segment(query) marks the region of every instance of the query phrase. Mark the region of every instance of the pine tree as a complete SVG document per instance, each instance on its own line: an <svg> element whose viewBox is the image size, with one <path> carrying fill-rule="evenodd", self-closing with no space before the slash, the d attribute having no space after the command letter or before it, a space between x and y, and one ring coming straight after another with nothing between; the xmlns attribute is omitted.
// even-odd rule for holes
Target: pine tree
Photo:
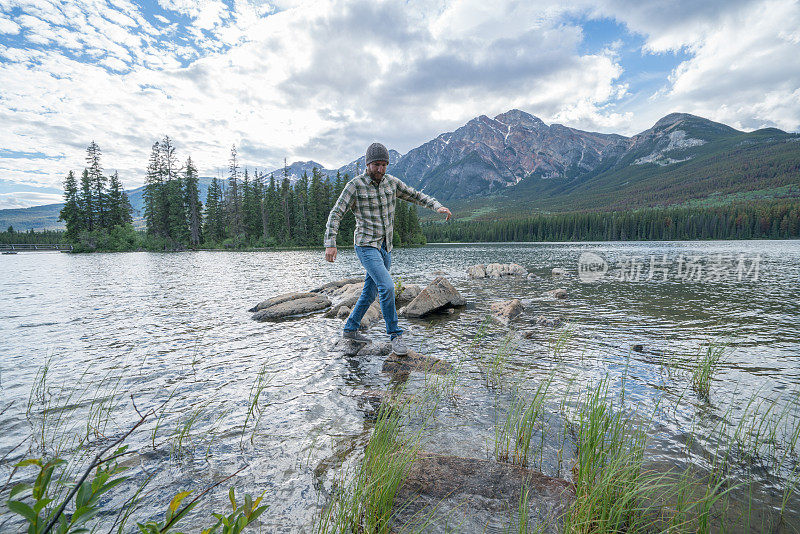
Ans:
<svg viewBox="0 0 800 534"><path fill-rule="evenodd" d="M265 193L265 204L268 215L268 219L267 223L269 228L269 235L273 237L277 240L282 240L282 236L285 234L284 223L285 220L282 215L280 206L281 202L280 196L274 175L271 173L269 185Z"/></svg>
<svg viewBox="0 0 800 534"><path fill-rule="evenodd" d="M189 231L189 242L192 247L198 247L202 240L202 204L199 198L199 183L197 171L190 157L188 157L185 168L184 191L184 203L187 220L186 225Z"/></svg>
<svg viewBox="0 0 800 534"><path fill-rule="evenodd" d="M101 152L99 146L92 140L87 149L86 161L88 165L88 176L93 198L92 207L93 212L91 215L95 226L99 228L105 228L108 226L107 215L107 205L108 201L106 196L107 178L103 175L102 168L100 161Z"/></svg>
<svg viewBox="0 0 800 534"><path fill-rule="evenodd" d="M308 213L309 213L308 200L308 189L309 181L307 172L303 172L302 176L298 180L294 185L295 211L296 217L295 226L297 238L297 244L305 245L309 244L309 239L310 227Z"/></svg>
<svg viewBox="0 0 800 534"><path fill-rule="evenodd" d="M79 196L79 200L80 212L84 221L81 228L91 231L95 229L94 208L94 200L91 180L89 174L88 169L84 169L81 180L81 188Z"/></svg>
<svg viewBox="0 0 800 534"><path fill-rule="evenodd" d="M184 203L182 187L182 181L179 174L179 164L175 153L176 149L169 136L165 136L160 145L161 159L160 157L162 182L160 198L161 224L165 234L174 244L186 242L188 238L188 230L186 226L186 215L184 209Z"/></svg>
<svg viewBox="0 0 800 534"><path fill-rule="evenodd" d="M242 195L243 227L248 240L257 238L261 232L261 222L259 196L256 184L250 181L248 169L246 167L241 185Z"/></svg>
<svg viewBox="0 0 800 534"><path fill-rule="evenodd" d="M59 219L64 221L66 224L65 238L69 241L76 241L80 232L84 227L84 218L81 212L80 202L77 184L73 171L70 170L64 181L64 197L65 203L59 214Z"/></svg>
<svg viewBox="0 0 800 534"><path fill-rule="evenodd" d="M223 194L219 182L215 176L208 190L206 201L206 210L204 233L208 239L214 242L219 242L223 240L225 236L225 228L226 224L223 200Z"/></svg>
<svg viewBox="0 0 800 534"><path fill-rule="evenodd" d="M239 171L236 146L234 144L231 149L231 157L229 163L229 186L228 197L230 217L230 236L237 239L242 231L242 224L241 201L238 180L238 175Z"/></svg>
<svg viewBox="0 0 800 534"><path fill-rule="evenodd" d="M162 214L163 207L163 198L162 194L163 186L163 182L161 172L162 168L160 142L155 142L152 148L145 179L144 194L144 214L146 226L146 230L148 234L159 236L165 236L166 231L162 223L164 218Z"/></svg>
<svg viewBox="0 0 800 534"><path fill-rule="evenodd" d="M283 229L282 240L287 243L293 238L293 230L292 223L294 218L293 209L293 195L288 173L288 167L285 159L283 178L280 189L280 195L283 218L285 225Z"/></svg>
<svg viewBox="0 0 800 534"><path fill-rule="evenodd" d="M132 207L119 179L118 172L116 171L110 178L108 198L108 226L111 227L124 225L132 222Z"/></svg>

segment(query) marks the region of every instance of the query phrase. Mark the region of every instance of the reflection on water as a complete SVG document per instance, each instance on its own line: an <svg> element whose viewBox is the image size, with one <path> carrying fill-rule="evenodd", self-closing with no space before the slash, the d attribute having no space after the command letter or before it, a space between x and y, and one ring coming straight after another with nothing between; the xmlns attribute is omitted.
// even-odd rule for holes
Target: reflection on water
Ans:
<svg viewBox="0 0 800 534"><path fill-rule="evenodd" d="M370 434L369 406L358 393L389 388L391 378L381 373L382 358L349 359L329 351L342 322L317 316L279 323L254 323L245 310L267 296L310 288L362 272L353 251L342 251L334 265L325 262L321 251L269 252L132 253L80 255L32 253L3 257L0 285L0 429L0 458L27 436L56 421L61 430L44 441L60 440L65 455L72 456L124 431L137 419L129 398L141 409L165 405L157 431L136 432L129 441L138 454L127 462L134 480L154 477L136 518L155 517L178 490L202 488L248 465L233 481L243 491L263 493L271 508L262 516L268 531L291 531L310 525L336 474L351 464ZM393 272L406 283L428 283L442 270L469 301L458 313L402 322L412 349L461 365L458 402L444 405L432 424L428 445L439 452L481 458L493 458L495 391L489 387L478 357L462 350L474 336L494 300L520 297L527 311L512 329L534 331L530 338L519 337L506 365L514 383L533 384L553 375L552 391L565 395L608 375L631 404L658 414L649 449L652 465L671 465L689 449L701 456L715 446L712 437L722 421L733 421L752 410L751 398L776 399L775 409L797 417L796 395L800 388L800 247L797 242L733 242L432 245L394 251ZM684 362L709 340L722 341L729 347L712 384L710 403L692 394ZM744 256L759 259L758 277L732 275L694 280L678 277L676 263L698 255L704 273L711 273L715 259ZM533 274L527 279L469 280L464 270L472 264L518 262ZM581 252L596 252L608 262L609 272L596 283L581 283L576 273ZM621 274L635 256L646 266L652 256L676 270L663 277L632 279ZM765 509L780 503L782 492L772 476L747 473L760 481L755 497ZM226 487L213 491L193 513L202 518L225 509ZM113 415L91 431L91 443L70 442L69 435L83 431L87 416L102 422L104 413ZM537 316L565 318L566 325L554 330L534 324ZM564 330L571 334L561 353L553 359L553 344ZM545 473L569 476L553 460L541 464ZM507 331L493 326L485 343L499 343ZM107 504L121 504L136 488L132 485ZM563 286L569 298L559 301L546 293ZM20 448L10 454L2 470L28 452ZM412 373L407 387L418 388L425 378ZM44 387L36 374L50 361ZM57 419L45 408L66 405ZM379 325L369 335L380 340L386 337ZM566 276L551 276L554 266L568 270ZM800 514L796 497L788 508Z"/></svg>

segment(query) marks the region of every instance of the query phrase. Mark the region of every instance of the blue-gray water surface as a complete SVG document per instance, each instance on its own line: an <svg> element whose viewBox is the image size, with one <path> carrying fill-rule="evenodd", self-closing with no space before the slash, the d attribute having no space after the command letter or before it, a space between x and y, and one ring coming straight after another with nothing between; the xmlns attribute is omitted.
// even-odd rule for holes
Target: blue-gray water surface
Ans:
<svg viewBox="0 0 800 534"><path fill-rule="evenodd" d="M364 273L352 250L341 249L335 264L325 263L322 251L65 254L41 252L2 256L0 286L0 476L5 482L12 465L22 458L57 452L77 464L138 420L137 411L159 408L158 415L127 438L132 453L124 461L132 480L106 499L100 522L110 527L118 518L114 512L150 476L150 480L125 530L132 530L133 522L161 516L173 494L185 489L198 491L234 473L239 473L204 497L189 520L211 526L211 512L226 510L228 486L263 497L269 508L260 519L262 532L310 530L335 481L359 456L373 425L361 396L364 391L386 389L392 379L381 372L382 358L350 359L330 350L341 330L342 320L315 315L277 323L251 321L247 309L265 298L287 292L308 290L327 282ZM563 397L570 403L587 385L608 377L614 394L643 417L653 417L647 456L651 467L684 466L688 457L700 467L717 445L709 438L722 422L732 428L758 405L780 419L775 454L790 459L779 466L731 473L735 480L756 480L747 494L761 524L774 519L785 495L798 450L780 439L797 424L800 386L800 241L720 241L716 242L460 244L394 250L392 274L406 284L425 284L444 274L469 302L463 309L418 320L400 319L411 349L448 361L458 368L457 400L439 409L425 436L425 447L438 452L476 458L494 458L497 389L487 384L487 366L480 347L467 349L495 301L519 297L526 312L508 327L492 324L480 344L491 347L509 340L514 348L505 365L507 382L523 387L552 377L553 413ZM690 389L691 361L712 342L726 346L707 400ZM492 263L520 263L531 276L471 280L467 266ZM570 469L549 458L539 463L545 474L570 477ZM790 517L800 514L797 496L790 493L784 507ZM565 319L558 328L536 325L538 316ZM0 514L0 531L15 523L4 504ZM382 321L368 332L376 341L387 340ZM413 373L406 387L419 388L426 378ZM583 255L593 261L592 271L579 270L579 258ZM566 288L567 299L555 299L548 291ZM563 277L551 273L555 267L566 269Z"/></svg>

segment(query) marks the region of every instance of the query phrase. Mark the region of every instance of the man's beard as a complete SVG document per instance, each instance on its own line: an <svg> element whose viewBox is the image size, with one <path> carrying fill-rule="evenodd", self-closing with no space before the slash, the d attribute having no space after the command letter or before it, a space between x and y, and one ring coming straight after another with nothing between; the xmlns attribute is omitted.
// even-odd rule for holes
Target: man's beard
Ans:
<svg viewBox="0 0 800 534"><path fill-rule="evenodd" d="M385 174L386 173L380 173L377 171L374 172L368 171L368 173L372 180L376 181L376 182L380 183L380 182Z"/></svg>

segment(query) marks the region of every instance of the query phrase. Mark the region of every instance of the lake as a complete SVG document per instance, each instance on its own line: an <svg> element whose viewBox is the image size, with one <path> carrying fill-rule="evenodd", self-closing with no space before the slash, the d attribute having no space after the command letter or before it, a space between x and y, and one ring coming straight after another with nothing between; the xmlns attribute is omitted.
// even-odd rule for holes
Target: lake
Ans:
<svg viewBox="0 0 800 534"><path fill-rule="evenodd" d="M211 526L211 512L226 510L228 486L263 497L269 508L260 519L263 532L308 530L334 490L336 480L357 462L374 424L362 392L396 387L396 379L381 372L382 357L348 358L332 350L343 322L320 314L276 323L253 322L247 309L269 296L315 288L329 281L364 274L353 251L343 248L334 264L325 263L322 251L73 254L25 253L0 258L0 392L0 475L5 480L17 460L58 452L76 467L110 438L119 437L139 419L131 398L140 412L158 407L158 415L127 438L132 454L124 458L131 480L109 494L99 521L109 527L118 519L115 512L149 478L133 520L161 517L174 493L201 489L243 469L203 498L188 521ZM494 459L498 403L547 379L554 397L547 405L554 429L570 418L571 408L585 388L606 378L616 403L634 416L653 421L648 426L647 465L652 469L710 468L719 446L719 429L736 434L737 421L775 421L757 460L733 462L727 472L732 506L727 530L757 530L776 523L783 507L786 531L799 528L800 500L795 492L798 444L790 441L800 415L800 241L717 241L713 242L442 244L393 251L392 274L406 284L428 284L441 270L468 302L454 313L400 321L411 349L449 362L459 370L454 395L437 408L425 430L424 449L469 458ZM558 445L557 432L543 440L537 465L546 475L570 478L571 448ZM709 345L724 347L707 398L691 388L691 366ZM466 267L495 262L522 264L531 276L471 280ZM485 321L491 302L520 298L526 310L509 328ZM502 377L492 377L486 361L502 346L508 346ZM428 377L415 372L403 382L407 392L423 388ZM367 333L376 341L388 340L381 321ZM564 319L558 327L536 325L538 316ZM3 507L0 530L6 530L16 519ZM486 530L503 531L502 519L491 517ZM548 291L566 288L567 299L555 299ZM566 269L566 275L552 275L555 267ZM469 346L481 329L480 343Z"/></svg>

